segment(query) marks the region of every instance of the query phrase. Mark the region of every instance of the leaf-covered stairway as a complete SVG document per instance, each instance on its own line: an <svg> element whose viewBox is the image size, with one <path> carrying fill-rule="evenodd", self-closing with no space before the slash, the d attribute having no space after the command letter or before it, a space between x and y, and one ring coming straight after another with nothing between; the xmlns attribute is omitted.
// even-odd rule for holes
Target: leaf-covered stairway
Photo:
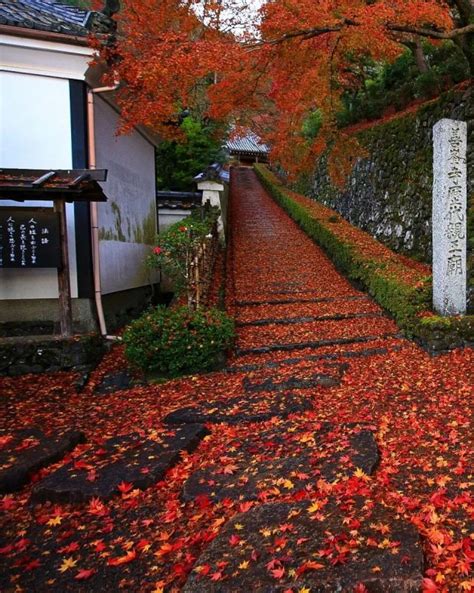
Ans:
<svg viewBox="0 0 474 593"><path fill-rule="evenodd" d="M6 428L0 439L6 458L3 471L26 457L36 473L23 472L16 491L0 500L4 514L0 539L0 589L7 591L153 592L222 593L255 591L282 593L350 592L469 591L472 548L468 515L472 509L472 475L468 460L472 443L469 416L474 357L471 350L457 351L435 358L399 336L397 327L367 295L355 289L322 253L268 196L250 169L236 169L232 181L232 230L227 267L227 308L235 315L238 333L236 348L225 371L170 381L161 385L131 385L100 391L103 374L123 370L124 362L119 349L114 350L78 394L71 374L17 380L1 379ZM40 426L51 435L64 435L75 429L86 442L60 461L58 438L43 446L40 466L34 441L9 436L23 426ZM61 448L63 456L73 445Z"/></svg>

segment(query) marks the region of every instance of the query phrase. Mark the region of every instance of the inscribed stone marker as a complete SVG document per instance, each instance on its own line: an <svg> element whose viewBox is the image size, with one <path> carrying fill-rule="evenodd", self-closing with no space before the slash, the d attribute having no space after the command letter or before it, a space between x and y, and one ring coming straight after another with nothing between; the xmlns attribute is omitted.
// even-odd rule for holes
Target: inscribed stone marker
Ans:
<svg viewBox="0 0 474 593"><path fill-rule="evenodd" d="M433 301L434 309L443 316L465 314L466 310L466 219L467 197L467 169L466 165L467 143L467 126L465 122L442 118L433 128L434 154L433 217Z"/></svg>

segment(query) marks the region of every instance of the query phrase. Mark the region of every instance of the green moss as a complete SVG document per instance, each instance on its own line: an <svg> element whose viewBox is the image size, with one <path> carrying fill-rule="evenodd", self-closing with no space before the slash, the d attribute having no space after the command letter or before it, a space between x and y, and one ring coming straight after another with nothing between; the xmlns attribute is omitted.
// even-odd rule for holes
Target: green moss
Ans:
<svg viewBox="0 0 474 593"><path fill-rule="evenodd" d="M122 230L122 220L121 213L119 205L115 202L111 200L110 205L115 218L114 222L116 241L126 242L127 240Z"/></svg>
<svg viewBox="0 0 474 593"><path fill-rule="evenodd" d="M156 219L156 213L153 211L152 215L148 215L143 224L143 229L144 243L148 245L152 245L154 241L156 234L157 230Z"/></svg>

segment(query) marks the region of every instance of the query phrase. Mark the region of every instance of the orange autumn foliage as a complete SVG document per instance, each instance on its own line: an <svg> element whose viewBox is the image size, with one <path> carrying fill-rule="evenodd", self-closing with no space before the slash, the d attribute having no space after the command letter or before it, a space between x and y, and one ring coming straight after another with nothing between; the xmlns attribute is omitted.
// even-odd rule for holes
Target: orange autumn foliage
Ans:
<svg viewBox="0 0 474 593"><path fill-rule="evenodd" d="M356 141L336 134L335 116L344 91L361 84L352 70L361 59L393 61L404 49L403 42L418 33L426 37L440 38L456 34L457 28L451 3L436 0L271 0L256 8L259 3L242 0L124 0L122 11L117 15L118 31L116 43L103 48L102 54L112 65L110 77L121 81L120 100L126 128L136 124L146 124L165 137L179 137L180 114L187 110L209 117L251 127L272 147L272 157L291 173L307 170L329 142L337 141L330 169L335 182L343 183L354 156L360 150ZM301 133L306 117L318 108L324 116L321 130L315 139L308 139Z"/></svg>

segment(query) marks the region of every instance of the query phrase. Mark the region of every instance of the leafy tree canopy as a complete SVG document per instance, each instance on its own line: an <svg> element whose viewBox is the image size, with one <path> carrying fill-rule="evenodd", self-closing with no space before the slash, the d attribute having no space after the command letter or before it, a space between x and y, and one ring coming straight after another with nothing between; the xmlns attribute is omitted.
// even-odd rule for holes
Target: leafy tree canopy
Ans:
<svg viewBox="0 0 474 593"><path fill-rule="evenodd" d="M136 124L149 125L166 138L186 137L179 125L181 111L188 109L192 114L197 110L216 120L230 119L238 125L252 127L272 148L272 158L292 173L309 168L329 142L337 141L329 166L333 180L344 181L358 147L355 140L338 132L336 114L340 111L348 91L362 87L361 68L364 64L394 62L412 44L416 53L421 39L427 39L434 45L450 39L458 46L466 62L474 72L474 8L472 0L269 0L256 9L257 3L244 0L124 0L122 10L117 16L119 27L115 42L103 45L102 54L110 66L109 80L121 80L120 98L126 128ZM319 134L307 133L308 117L317 111L321 114L321 128Z"/></svg>

